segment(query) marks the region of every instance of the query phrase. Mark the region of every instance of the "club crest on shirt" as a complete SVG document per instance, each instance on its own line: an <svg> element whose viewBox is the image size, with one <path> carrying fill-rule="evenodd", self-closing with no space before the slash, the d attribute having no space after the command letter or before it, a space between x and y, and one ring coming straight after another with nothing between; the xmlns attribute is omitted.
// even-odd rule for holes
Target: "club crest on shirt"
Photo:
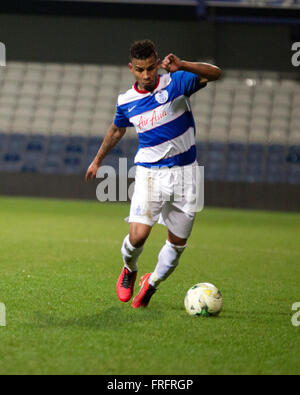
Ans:
<svg viewBox="0 0 300 395"><path fill-rule="evenodd" d="M155 96L156 101L161 104L163 104L167 102L169 96L167 90L162 90L158 92L157 92Z"/></svg>

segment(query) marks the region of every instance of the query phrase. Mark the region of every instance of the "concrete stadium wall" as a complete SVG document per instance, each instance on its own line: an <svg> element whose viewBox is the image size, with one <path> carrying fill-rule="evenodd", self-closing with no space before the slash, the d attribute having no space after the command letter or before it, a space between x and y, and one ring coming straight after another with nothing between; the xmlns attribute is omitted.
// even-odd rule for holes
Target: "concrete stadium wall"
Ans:
<svg viewBox="0 0 300 395"><path fill-rule="evenodd" d="M205 181L205 206L272 210L285 211L300 211L300 185L280 184L274 185L270 184L218 182ZM0 195L11 196L45 197L49 198L97 200L96 195L96 189L101 179L94 180L87 184L84 179L84 175L48 175L32 173L0 173Z"/></svg>

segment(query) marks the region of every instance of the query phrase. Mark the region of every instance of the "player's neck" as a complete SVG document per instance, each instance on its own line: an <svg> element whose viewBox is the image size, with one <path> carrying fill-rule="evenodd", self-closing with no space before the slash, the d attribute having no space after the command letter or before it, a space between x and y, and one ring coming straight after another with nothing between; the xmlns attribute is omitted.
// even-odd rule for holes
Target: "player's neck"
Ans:
<svg viewBox="0 0 300 395"><path fill-rule="evenodd" d="M148 89L144 87L139 85L138 80L135 84L135 87L138 92L141 93L147 93L151 92L150 93L154 91L158 86L160 81L160 75L158 75L156 79L156 81L153 88L148 90Z"/></svg>

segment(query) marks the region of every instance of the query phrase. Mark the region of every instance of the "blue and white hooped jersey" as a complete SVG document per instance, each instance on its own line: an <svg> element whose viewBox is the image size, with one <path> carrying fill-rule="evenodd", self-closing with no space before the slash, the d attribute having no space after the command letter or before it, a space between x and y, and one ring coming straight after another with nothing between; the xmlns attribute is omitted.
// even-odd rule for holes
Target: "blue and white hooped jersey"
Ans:
<svg viewBox="0 0 300 395"><path fill-rule="evenodd" d="M139 146L135 158L135 164L147 167L184 166L193 163L196 159L195 134L195 125L189 101L189 97L194 93L206 86L206 83L200 83L198 75L185 71L179 71L174 73L164 74L159 76L157 86L153 92L142 91L137 88L137 83L129 90L125 93L119 95L114 123L117 127L127 127L134 126L137 132L139 141Z"/></svg>

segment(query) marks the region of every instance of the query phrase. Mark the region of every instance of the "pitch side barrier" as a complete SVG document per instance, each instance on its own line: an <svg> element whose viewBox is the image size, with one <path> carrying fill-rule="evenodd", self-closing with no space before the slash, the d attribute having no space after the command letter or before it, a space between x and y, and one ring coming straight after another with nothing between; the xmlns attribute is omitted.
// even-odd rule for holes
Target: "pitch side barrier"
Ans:
<svg viewBox="0 0 300 395"><path fill-rule="evenodd" d="M283 211L300 211L300 185L238 182L212 181L204 180L204 206L253 209L257 209ZM0 172L0 195L11 196L21 196L50 198L92 200L97 201L96 191L101 179L97 179L90 182L86 183L84 179L84 174L78 175L59 175L55 174L47 175L36 173L8 173ZM119 183L117 177L116 184L116 195L119 196L119 192L118 187ZM134 181L133 179L128 179L128 185Z"/></svg>

